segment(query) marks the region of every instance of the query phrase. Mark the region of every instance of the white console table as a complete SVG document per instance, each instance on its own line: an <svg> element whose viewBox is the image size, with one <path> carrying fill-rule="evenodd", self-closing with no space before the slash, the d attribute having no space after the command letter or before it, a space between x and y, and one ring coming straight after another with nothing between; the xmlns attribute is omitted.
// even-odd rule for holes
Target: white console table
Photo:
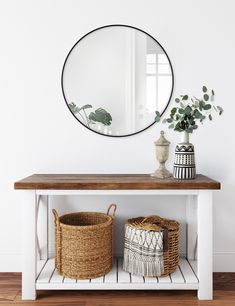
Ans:
<svg viewBox="0 0 235 306"><path fill-rule="evenodd" d="M67 289L84 290L157 290L197 290L199 300L211 300L213 296L212 263L212 196L213 190L220 189L220 183L202 175L197 175L196 179L184 181L171 178L163 180L157 179L144 174L126 175L106 175L100 174L94 175L78 174L80 175L36 174L15 183L15 189L22 190L21 195L23 210L23 243L22 300L35 300L37 290L63 290ZM177 196L184 195L187 199L186 219L187 225L187 257L180 259L178 270L167 277L149 278L134 276L122 270L122 258L115 258L112 270L108 274L96 279L86 280L75 280L60 276L54 266L54 259L48 257L48 200L51 195L93 195L101 195L173 195ZM39 204L40 206L40 243L38 239L38 228L37 223ZM197 241L197 256L195 261L195 245Z"/></svg>

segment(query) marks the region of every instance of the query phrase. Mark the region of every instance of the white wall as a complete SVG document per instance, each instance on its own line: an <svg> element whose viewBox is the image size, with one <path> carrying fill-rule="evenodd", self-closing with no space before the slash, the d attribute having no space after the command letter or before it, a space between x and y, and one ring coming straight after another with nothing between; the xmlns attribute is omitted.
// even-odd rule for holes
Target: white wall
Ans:
<svg viewBox="0 0 235 306"><path fill-rule="evenodd" d="M139 27L157 38L167 51L171 59L175 73L175 85L174 96L184 93L195 95L200 93L200 87L205 84L215 89L217 103L224 107L225 111L224 115L200 128L191 139L195 145L197 157L197 171L222 181L222 191L214 194L214 255L216 271L235 271L235 166L233 116L235 109L234 97L235 45L234 29L235 25L234 13L235 1L196 0L161 1L155 0L114 0L87 1L55 0L19 0L0 0L0 9L1 52L0 61L0 99L1 103L0 122L1 143L0 162L0 271L20 271L21 240L20 231L20 206L18 200L18 192L13 190L13 181L34 173L151 173L156 167L153 142L159 135L160 126L154 126L146 131L135 136L117 139L101 136L87 130L74 119L68 110L61 93L60 80L62 65L67 54L74 42L88 31L106 24L122 23ZM163 204L157 212L183 220L185 209L180 199L173 200L170 196L164 212L163 207L166 200L158 199ZM135 200L114 198L106 201L120 201L120 218L126 218L128 212L125 208L138 204L137 214L142 204L146 214L152 210L151 199ZM167 166L172 167L174 145L179 139L179 134L167 131L167 136L172 142L170 160ZM85 199L76 200L85 204L94 202L94 198ZM72 205L73 199L67 199L68 210ZM60 205L60 212L67 210ZM106 200L96 199L99 203ZM174 206L179 204L179 210Z"/></svg>

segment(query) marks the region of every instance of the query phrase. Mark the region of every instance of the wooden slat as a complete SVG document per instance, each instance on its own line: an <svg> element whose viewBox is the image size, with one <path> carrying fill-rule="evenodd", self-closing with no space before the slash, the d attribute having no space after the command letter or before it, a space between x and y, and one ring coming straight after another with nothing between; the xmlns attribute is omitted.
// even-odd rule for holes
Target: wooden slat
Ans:
<svg viewBox="0 0 235 306"><path fill-rule="evenodd" d="M90 279L77 279L77 284L90 283Z"/></svg>
<svg viewBox="0 0 235 306"><path fill-rule="evenodd" d="M158 278L156 277L146 277L145 275L144 280L144 282L147 283L158 283Z"/></svg>
<svg viewBox="0 0 235 306"><path fill-rule="evenodd" d="M37 277L38 277L45 264L47 261L48 260L38 260L37 263Z"/></svg>
<svg viewBox="0 0 235 306"><path fill-rule="evenodd" d="M172 177L164 180L152 177L148 174L115 174L111 175L99 174L70 174L66 175L62 174L35 174L14 183L14 189L38 189L43 190L43 189L66 190L120 190L137 189L141 190L152 189L183 189L181 190L190 189L220 189L220 183L205 176L198 174L194 180L177 180Z"/></svg>
<svg viewBox="0 0 235 306"><path fill-rule="evenodd" d="M46 264L40 274L37 280L38 283L49 283L51 277L53 273L55 264L54 263L54 259L48 259L47 263Z"/></svg>
<svg viewBox="0 0 235 306"><path fill-rule="evenodd" d="M64 278L64 277L59 274L57 270L58 269L55 269L51 278L50 283L62 283Z"/></svg>
<svg viewBox="0 0 235 306"><path fill-rule="evenodd" d="M173 283L183 283L185 282L181 272L178 266L176 270L176 271L170 275L172 282Z"/></svg>
<svg viewBox="0 0 235 306"><path fill-rule="evenodd" d="M144 277L143 276L139 276L131 274L131 283L134 283L132 284L137 283L144 283Z"/></svg>
<svg viewBox="0 0 235 306"><path fill-rule="evenodd" d="M113 264L111 271L107 274L105 275L104 280L105 283L117 283L117 259L115 258L114 257Z"/></svg>
<svg viewBox="0 0 235 306"><path fill-rule="evenodd" d="M197 261L193 260L189 260L189 262L193 270L197 277Z"/></svg>
<svg viewBox="0 0 235 306"><path fill-rule="evenodd" d="M118 263L118 283L130 283L130 273L127 272L123 270L123 259L121 258L119 258L117 259Z"/></svg>
<svg viewBox="0 0 235 306"><path fill-rule="evenodd" d="M184 277L186 283L194 283L198 282L198 280L195 275L189 264L186 259L180 259L179 264L180 270L181 270Z"/></svg>
<svg viewBox="0 0 235 306"><path fill-rule="evenodd" d="M161 276L163 277L158 277L158 280L159 284L166 283L170 284L172 282L170 277L168 276Z"/></svg>
<svg viewBox="0 0 235 306"><path fill-rule="evenodd" d="M104 276L102 276L97 278L91 279L91 283L103 283L104 281Z"/></svg>
<svg viewBox="0 0 235 306"><path fill-rule="evenodd" d="M68 283L76 283L76 279L73 279L65 277L63 281L65 284Z"/></svg>

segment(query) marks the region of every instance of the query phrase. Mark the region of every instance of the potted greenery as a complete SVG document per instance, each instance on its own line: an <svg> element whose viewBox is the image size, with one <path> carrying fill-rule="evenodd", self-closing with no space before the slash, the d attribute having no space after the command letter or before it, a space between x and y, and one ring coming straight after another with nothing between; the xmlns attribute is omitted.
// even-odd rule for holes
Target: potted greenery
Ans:
<svg viewBox="0 0 235 306"><path fill-rule="evenodd" d="M170 111L170 115L161 121L168 124L168 128L181 133L181 143L177 144L175 151L175 160L173 176L179 179L194 179L196 174L195 171L194 147L189 141L189 134L192 134L206 119L212 120L213 118L212 114L217 112L220 116L223 112L222 107L214 105L214 97L215 95L214 90L208 90L206 86L202 86L202 91L203 93L202 98L191 97L191 98L187 95L179 95L181 96L174 99L176 104ZM155 120L160 123L161 120L161 115L157 110Z"/></svg>
<svg viewBox="0 0 235 306"><path fill-rule="evenodd" d="M79 116L79 121L81 121L89 128L91 128L91 125L93 125L97 123L97 122L101 123L106 126L107 126L111 125L112 119L111 115L105 109L101 108L96 109L94 112L87 113L87 110L92 108L92 105L88 104L78 107L74 102L70 102L72 103L69 103L69 107L72 112L76 117Z"/></svg>

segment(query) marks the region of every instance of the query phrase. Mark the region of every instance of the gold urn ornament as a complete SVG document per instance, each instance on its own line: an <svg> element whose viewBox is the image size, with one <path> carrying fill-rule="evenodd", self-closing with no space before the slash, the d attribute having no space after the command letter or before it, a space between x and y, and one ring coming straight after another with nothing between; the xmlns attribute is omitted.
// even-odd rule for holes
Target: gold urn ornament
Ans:
<svg viewBox="0 0 235 306"><path fill-rule="evenodd" d="M154 143L156 147L156 157L159 163L159 168L152 174L150 175L153 177L160 178L162 179L171 177L173 175L166 169L165 164L165 163L168 159L169 153L169 147L170 143L164 136L164 131L161 131L160 134L160 138L156 141Z"/></svg>

